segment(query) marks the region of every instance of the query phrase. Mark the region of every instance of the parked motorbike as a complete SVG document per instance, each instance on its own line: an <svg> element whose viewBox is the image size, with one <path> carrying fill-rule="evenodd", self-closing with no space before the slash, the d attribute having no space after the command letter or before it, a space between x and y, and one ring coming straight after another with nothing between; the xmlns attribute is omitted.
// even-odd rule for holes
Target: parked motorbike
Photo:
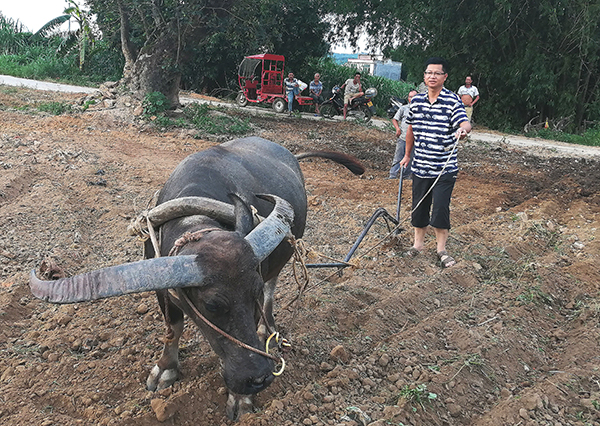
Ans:
<svg viewBox="0 0 600 426"><path fill-rule="evenodd" d="M354 99L348 107L347 117L351 116L369 123L372 117L376 113L376 109L372 102L372 98L377 95L377 88L370 88L366 90L364 95ZM331 118L336 115L343 115L344 101L343 93L339 86L334 86L332 89L332 96L320 105L320 112L323 117L327 118Z"/></svg>
<svg viewBox="0 0 600 426"><path fill-rule="evenodd" d="M390 119L392 119L393 118L400 107L407 104L408 103L406 99L403 99L396 96L392 96L391 98L390 96L390 101L387 108L387 114Z"/></svg>

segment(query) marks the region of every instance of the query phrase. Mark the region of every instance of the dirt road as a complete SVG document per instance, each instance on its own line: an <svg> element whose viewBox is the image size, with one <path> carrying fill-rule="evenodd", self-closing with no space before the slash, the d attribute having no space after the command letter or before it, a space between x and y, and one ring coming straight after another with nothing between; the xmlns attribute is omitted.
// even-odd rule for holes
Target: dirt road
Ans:
<svg viewBox="0 0 600 426"><path fill-rule="evenodd" d="M258 412L245 416L240 425L374 425L523 425L600 425L600 295L600 169L595 159L566 157L555 151L543 156L513 145L478 142L473 137L459 148L460 172L452 203L452 227L448 248L459 264L443 271L436 261L434 236L428 235L425 253L413 259L401 255L412 244L409 231L390 239L385 223L377 221L342 276L325 269L309 270L310 284L297 302L298 287L290 264L283 272L276 297L276 319L283 334L292 342L285 373L256 398ZM215 144L190 130L160 131L114 108L53 117L34 110L38 102L75 101L80 95L0 87L0 425L231 425L224 413L226 397L218 359L192 324L186 325L181 358L182 380L158 394L145 391L146 378L162 347L163 323L153 294L141 294L76 305L54 306L32 298L27 285L29 271L46 262L69 275L141 259L141 242L125 233L128 224L164 182L173 168L187 155ZM309 201L308 227L304 239L309 263L343 258L377 207L396 212L397 181L385 180L394 149L393 133L350 123L299 120L276 116L251 116L252 133L276 141L296 153L312 149L336 149L357 155L369 170L359 179L342 168L321 160L302 162ZM406 183L400 216L406 228L411 185Z"/></svg>
<svg viewBox="0 0 600 426"><path fill-rule="evenodd" d="M527 150L531 149L538 150L538 155L552 156L556 154L567 157L600 158L600 147L591 147L576 145L536 138L529 138L521 136L482 131L474 129L470 136L474 140L491 144L495 146L510 145L520 147ZM40 90L54 91L72 93L94 93L95 89L87 87L76 86L11 77L11 76L0 75L0 85L4 85L33 88ZM181 94L181 101L183 105L193 102L208 103L212 105L233 108L239 108L233 103L216 100L208 100L197 97L192 97ZM255 115L269 115L273 113L270 109L256 108L249 106L244 108ZM372 123L377 128L384 129L390 126L389 120L375 118ZM308 113L301 116L305 119L317 121L323 120ZM334 120L340 121L342 117L334 117Z"/></svg>

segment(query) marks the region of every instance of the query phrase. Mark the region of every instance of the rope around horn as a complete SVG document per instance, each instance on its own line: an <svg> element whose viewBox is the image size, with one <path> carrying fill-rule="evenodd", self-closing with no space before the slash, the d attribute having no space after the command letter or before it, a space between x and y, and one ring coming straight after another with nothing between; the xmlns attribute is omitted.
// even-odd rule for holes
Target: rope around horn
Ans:
<svg viewBox="0 0 600 426"><path fill-rule="evenodd" d="M281 375L285 368L285 360L281 357L277 357L269 353L268 354L270 339L275 336L277 343L283 346L290 346L286 339L280 338L279 333L274 333L267 339L266 346L266 351L259 350L245 343L223 331L202 315L183 290L181 293L184 297L184 301L194 314L208 326L224 337L241 347L273 360L282 365L279 371L272 373L276 376ZM191 233L186 233L179 238L174 244L169 253L169 256L176 255L187 243L201 239L206 233L214 231L221 231L224 229L218 228L207 228L202 230ZM156 237L154 227L146 216L148 229L147 236L151 239L155 253L155 257L160 257L160 250L158 240ZM181 303L183 302L176 296L167 291L165 294L165 305L166 311L165 320L167 323L167 335L174 333L166 320L169 298L175 298Z"/></svg>

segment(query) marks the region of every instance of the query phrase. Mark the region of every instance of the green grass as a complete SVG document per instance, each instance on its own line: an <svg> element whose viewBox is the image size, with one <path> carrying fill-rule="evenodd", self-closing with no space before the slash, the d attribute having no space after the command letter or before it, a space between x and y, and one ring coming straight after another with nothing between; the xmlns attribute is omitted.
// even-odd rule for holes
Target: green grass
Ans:
<svg viewBox="0 0 600 426"><path fill-rule="evenodd" d="M47 103L43 103L37 106L38 110L49 113L55 115L60 115L71 111L72 109L71 105L67 103L61 102L51 102Z"/></svg>
<svg viewBox="0 0 600 426"><path fill-rule="evenodd" d="M427 391L427 387L426 384L420 384L413 387L406 385L400 390L399 396L405 399L410 403L415 403L421 406L421 408L425 409L425 403L429 403L437 399L437 394Z"/></svg>
<svg viewBox="0 0 600 426"><path fill-rule="evenodd" d="M527 136L537 137L545 139L554 140L574 144L592 146L600 146L600 124L595 127L587 130L582 134L576 134L568 133L547 129L543 129L533 132L528 133Z"/></svg>

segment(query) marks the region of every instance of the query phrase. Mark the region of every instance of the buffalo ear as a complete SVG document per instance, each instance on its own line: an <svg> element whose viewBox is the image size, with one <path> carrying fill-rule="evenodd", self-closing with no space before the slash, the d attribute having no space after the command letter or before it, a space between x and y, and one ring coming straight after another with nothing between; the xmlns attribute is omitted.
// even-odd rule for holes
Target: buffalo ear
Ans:
<svg viewBox="0 0 600 426"><path fill-rule="evenodd" d="M244 237L252 231L253 227L253 216L250 204L243 199L240 194L230 193L228 196L234 205L235 221L235 231L239 233Z"/></svg>

